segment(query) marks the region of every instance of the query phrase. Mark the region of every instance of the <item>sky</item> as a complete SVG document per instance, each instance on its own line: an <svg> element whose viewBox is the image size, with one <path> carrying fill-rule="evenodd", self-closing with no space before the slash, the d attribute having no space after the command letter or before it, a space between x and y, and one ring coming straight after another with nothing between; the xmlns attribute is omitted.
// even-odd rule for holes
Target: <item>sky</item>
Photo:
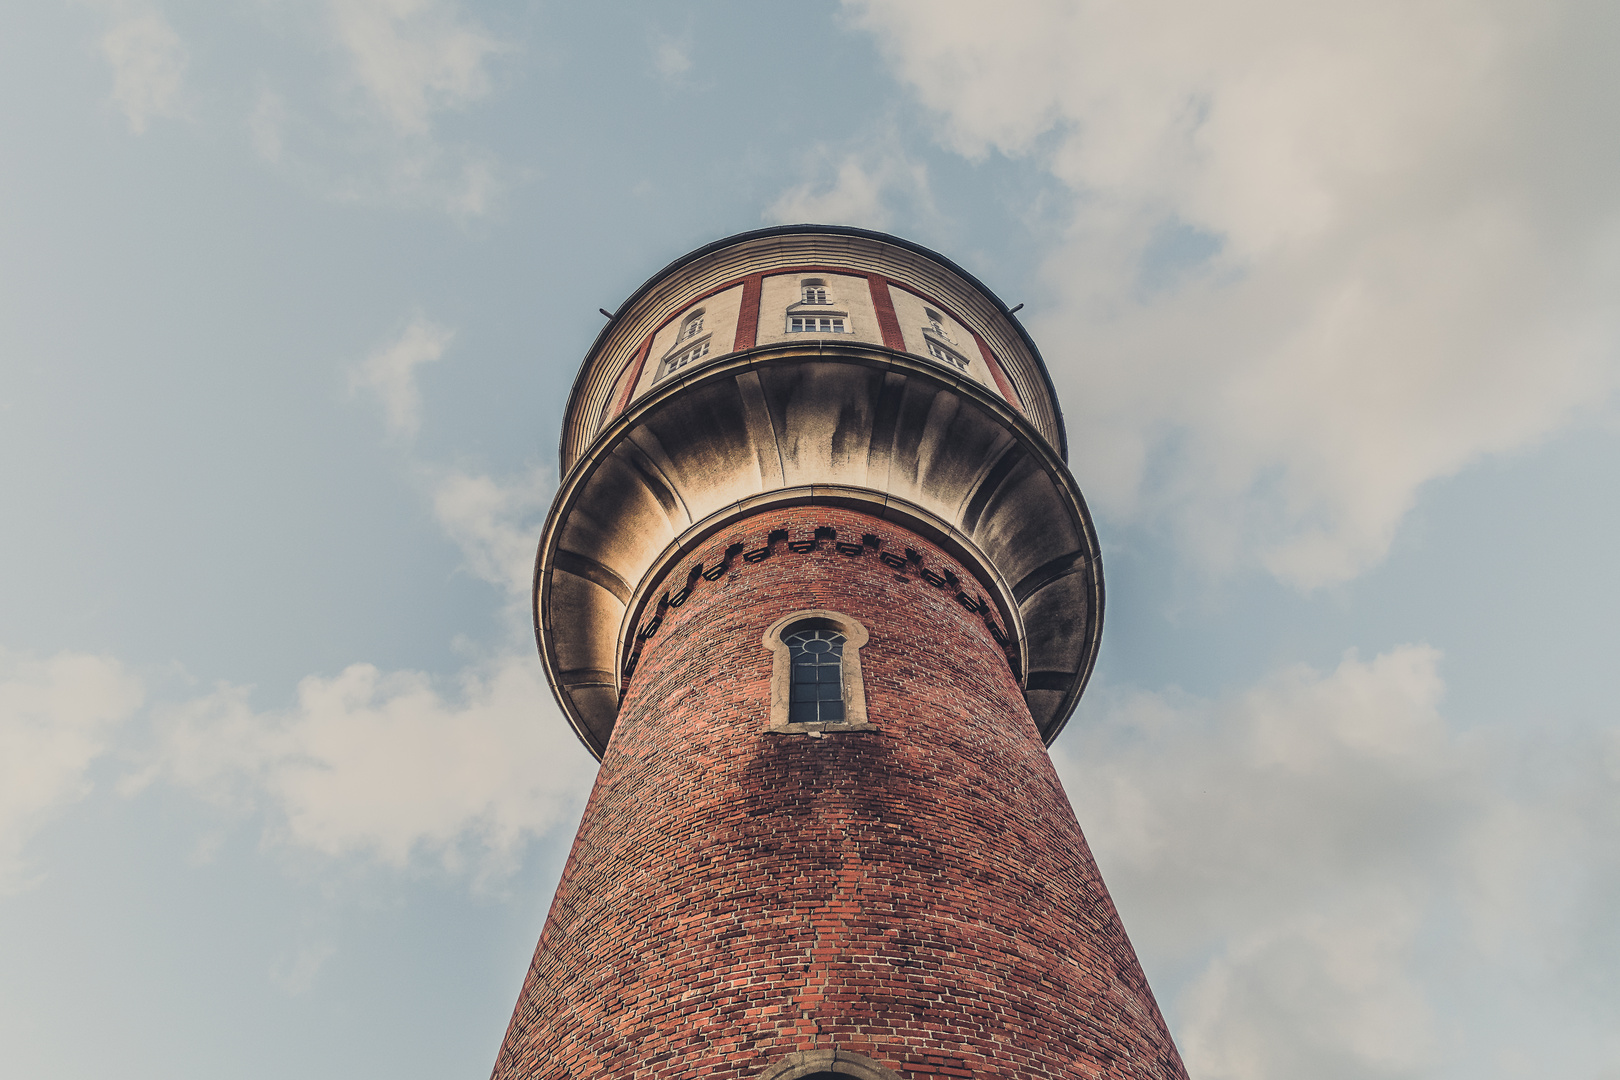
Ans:
<svg viewBox="0 0 1620 1080"><path fill-rule="evenodd" d="M0 6L0 1077L25 1079L483 1077L493 1063L596 767L565 726L540 673L526 609L534 545L557 479L557 429L574 372L609 311L667 261L721 236L786 221L882 228L945 253L1015 305L1050 365L1103 548L1109 602L1098 672L1052 755L1195 1080L1620 1077L1620 727L1611 686L1620 647L1620 422L1620 6L1598 0L1296 0L581 4L420 0L84 0Z"/></svg>

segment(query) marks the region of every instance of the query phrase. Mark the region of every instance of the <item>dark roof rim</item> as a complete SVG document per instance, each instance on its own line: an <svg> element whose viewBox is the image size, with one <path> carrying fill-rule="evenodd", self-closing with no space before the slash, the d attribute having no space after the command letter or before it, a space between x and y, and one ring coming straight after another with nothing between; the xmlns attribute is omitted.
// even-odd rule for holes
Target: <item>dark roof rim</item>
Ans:
<svg viewBox="0 0 1620 1080"><path fill-rule="evenodd" d="M1068 458L1066 427L1054 384L1040 351L1027 331L1001 298L978 279L952 260L929 248L889 233L850 226L807 224L772 226L745 231L716 240L677 258L652 275L617 307L588 350L587 359L595 356L622 313L628 310L660 281L685 265L729 246L769 237L814 233L829 233L856 237L903 248L944 266L989 298L1016 332L1034 360L1051 403L1057 427L1059 457L1067 464ZM587 366L582 365L571 388L569 403L571 407L581 389Z"/></svg>

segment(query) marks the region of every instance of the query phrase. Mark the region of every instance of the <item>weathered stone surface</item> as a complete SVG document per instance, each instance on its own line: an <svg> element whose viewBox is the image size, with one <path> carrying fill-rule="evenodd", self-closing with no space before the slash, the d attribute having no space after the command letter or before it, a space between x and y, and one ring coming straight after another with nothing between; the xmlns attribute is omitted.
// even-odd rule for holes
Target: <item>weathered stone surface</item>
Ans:
<svg viewBox="0 0 1620 1080"><path fill-rule="evenodd" d="M618 700L592 685L590 699L571 688L568 670L617 670L626 622L639 616L626 592L642 591L659 559L755 501L814 499L812 488L909 512L956 536L1002 583L1012 634L1019 640L1019 679L1036 670L1043 676L1027 698L1044 739L1055 737L1075 705L1093 666L1100 639L1102 594L1095 535L1079 490L1058 456L1015 410L986 388L933 363L846 341L784 345L712 362L638 401L617 425L608 428L564 483L541 544L535 598L541 650L566 714L592 752L600 755L615 722Z"/></svg>

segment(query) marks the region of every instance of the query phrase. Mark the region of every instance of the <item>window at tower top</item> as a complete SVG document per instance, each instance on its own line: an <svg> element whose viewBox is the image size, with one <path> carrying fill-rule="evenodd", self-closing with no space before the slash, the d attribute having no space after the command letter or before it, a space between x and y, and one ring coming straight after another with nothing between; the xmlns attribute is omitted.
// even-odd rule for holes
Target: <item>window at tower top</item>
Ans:
<svg viewBox="0 0 1620 1080"><path fill-rule="evenodd" d="M659 363L655 379L661 380L707 356L711 352L712 333L704 334L706 309L700 307L683 316L673 342Z"/></svg>
<svg viewBox="0 0 1620 1080"><path fill-rule="evenodd" d="M792 315L789 319L789 333L830 333L841 334L846 332L844 318L837 316Z"/></svg>
<svg viewBox="0 0 1620 1080"><path fill-rule="evenodd" d="M798 279L798 298L786 307L785 332L789 334L841 334L854 333L849 311L835 304L827 286L827 280L818 276Z"/></svg>
<svg viewBox="0 0 1620 1080"><path fill-rule="evenodd" d="M962 371L966 371L969 363L965 357L932 338L927 338L926 343L929 354L935 359Z"/></svg>
<svg viewBox="0 0 1620 1080"><path fill-rule="evenodd" d="M711 342L710 337L705 337L688 345L684 343L685 339L678 343L675 350L665 357L658 377L662 379L708 355Z"/></svg>

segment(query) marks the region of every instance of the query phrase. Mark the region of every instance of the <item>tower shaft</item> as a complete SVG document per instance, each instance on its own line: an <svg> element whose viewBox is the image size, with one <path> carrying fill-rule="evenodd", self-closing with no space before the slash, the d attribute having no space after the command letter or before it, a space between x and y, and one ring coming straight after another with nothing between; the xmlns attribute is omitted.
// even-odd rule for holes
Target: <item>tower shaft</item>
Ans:
<svg viewBox="0 0 1620 1080"><path fill-rule="evenodd" d="M1096 534L1067 462L1062 414L1038 350L1003 303L948 259L889 235L821 226L791 226L732 237L672 262L619 307L586 358L565 410L559 491L539 546L535 579L536 641L563 715L602 766L495 1069L495 1080L776 1080L1082 1077L1184 1080L1186 1074L1045 750L1068 721L1097 659L1104 593Z"/></svg>
<svg viewBox="0 0 1620 1080"><path fill-rule="evenodd" d="M973 571L912 531L847 509L810 505L769 511L731 523L670 569L654 590L678 597L642 650L497 1067L496 1080L548 1077L751 1077L796 1053L841 1049L908 1077L1182 1076L1178 1058L1022 696L1007 655L978 611ZM867 632L858 657L868 727L785 731L771 716L775 654L763 641L770 627L803 612L834 612Z"/></svg>

